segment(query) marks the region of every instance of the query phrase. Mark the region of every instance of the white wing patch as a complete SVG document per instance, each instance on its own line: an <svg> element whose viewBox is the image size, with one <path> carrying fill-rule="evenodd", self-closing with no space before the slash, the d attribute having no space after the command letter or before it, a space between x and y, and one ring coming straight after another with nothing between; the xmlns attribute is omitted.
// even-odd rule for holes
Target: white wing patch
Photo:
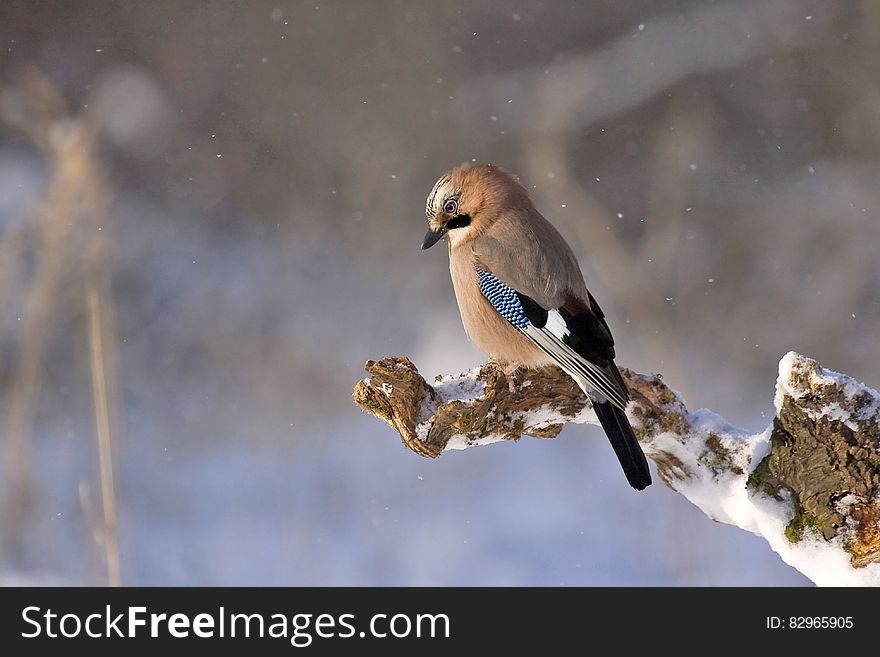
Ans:
<svg viewBox="0 0 880 657"><path fill-rule="evenodd" d="M570 331L564 319L558 311L555 309L548 311L547 321L544 328L555 336L561 340L570 335Z"/></svg>

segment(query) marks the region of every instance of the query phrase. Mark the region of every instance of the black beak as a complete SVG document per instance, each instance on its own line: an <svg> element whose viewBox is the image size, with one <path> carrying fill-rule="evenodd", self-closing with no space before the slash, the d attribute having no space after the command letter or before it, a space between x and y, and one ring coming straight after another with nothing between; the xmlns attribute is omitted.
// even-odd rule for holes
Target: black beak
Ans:
<svg viewBox="0 0 880 657"><path fill-rule="evenodd" d="M446 225L443 226L435 232L429 230L425 236L421 246L422 251L428 249L434 245L445 236L449 229Z"/></svg>

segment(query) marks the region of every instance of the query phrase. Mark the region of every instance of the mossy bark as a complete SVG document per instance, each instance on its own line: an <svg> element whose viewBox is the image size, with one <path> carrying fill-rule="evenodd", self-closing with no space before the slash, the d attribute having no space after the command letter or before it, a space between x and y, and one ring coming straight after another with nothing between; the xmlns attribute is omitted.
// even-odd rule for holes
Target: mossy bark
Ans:
<svg viewBox="0 0 880 657"><path fill-rule="evenodd" d="M854 566L880 561L880 501L876 498L880 479L880 425L874 397L866 390L854 392L823 375L817 363L805 358L791 371L789 385L797 394L784 394L781 407L774 421L771 437L771 451L753 472L749 482L754 488L778 497L786 490L792 500L794 517L787 527L786 535L792 543L801 540L805 529L812 528L829 541L843 531L847 533L847 545Z"/></svg>

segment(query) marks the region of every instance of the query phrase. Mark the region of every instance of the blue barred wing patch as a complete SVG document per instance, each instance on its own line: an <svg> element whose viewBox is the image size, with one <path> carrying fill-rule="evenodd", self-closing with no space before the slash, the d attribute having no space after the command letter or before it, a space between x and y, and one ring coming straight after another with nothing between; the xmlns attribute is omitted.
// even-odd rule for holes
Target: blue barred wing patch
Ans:
<svg viewBox="0 0 880 657"><path fill-rule="evenodd" d="M521 302L515 290L506 285L491 273L477 269L480 291L502 317L515 327L521 329L525 329L531 324L525 313Z"/></svg>

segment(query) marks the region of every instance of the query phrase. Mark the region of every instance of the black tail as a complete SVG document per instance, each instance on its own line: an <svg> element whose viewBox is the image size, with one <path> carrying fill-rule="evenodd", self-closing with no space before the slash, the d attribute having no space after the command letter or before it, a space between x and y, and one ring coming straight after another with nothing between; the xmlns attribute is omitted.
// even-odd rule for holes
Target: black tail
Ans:
<svg viewBox="0 0 880 657"><path fill-rule="evenodd" d="M629 483L635 490L642 490L652 483L650 472L646 458L633 432L625 413L608 402L599 403L594 401L593 406L597 416L617 456Z"/></svg>

